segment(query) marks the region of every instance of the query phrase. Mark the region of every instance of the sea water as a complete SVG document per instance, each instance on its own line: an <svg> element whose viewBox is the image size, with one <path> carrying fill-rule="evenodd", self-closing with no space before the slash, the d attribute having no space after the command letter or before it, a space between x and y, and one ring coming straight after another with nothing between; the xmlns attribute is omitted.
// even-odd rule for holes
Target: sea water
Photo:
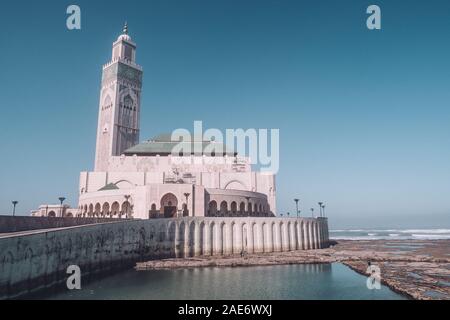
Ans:
<svg viewBox="0 0 450 320"><path fill-rule="evenodd" d="M412 240L431 240L450 239L450 229L441 228L443 229L340 229L330 230L330 238L337 240Z"/></svg>
<svg viewBox="0 0 450 320"><path fill-rule="evenodd" d="M137 271L133 269L87 283L82 283L82 290L65 290L58 293L48 294L41 294L35 297L39 299L148 299L152 300L167 299L197 300L210 299L281 299L285 300L300 299L323 299L330 300L353 299L359 300L382 299L406 299L383 285L380 289L369 290L366 284L367 278L338 263L333 264L315 264L260 266L242 267L220 267L185 269Z"/></svg>

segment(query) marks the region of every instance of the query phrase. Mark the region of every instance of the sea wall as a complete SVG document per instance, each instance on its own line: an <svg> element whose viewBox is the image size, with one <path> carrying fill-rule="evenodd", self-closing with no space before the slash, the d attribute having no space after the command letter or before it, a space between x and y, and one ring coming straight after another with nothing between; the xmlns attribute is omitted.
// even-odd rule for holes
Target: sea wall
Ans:
<svg viewBox="0 0 450 320"><path fill-rule="evenodd" d="M92 218L70 217L42 217L20 216L6 216L0 215L0 233L9 233L30 230L46 229L67 227L91 224L101 223L105 222L109 222L112 220L108 218Z"/></svg>
<svg viewBox="0 0 450 320"><path fill-rule="evenodd" d="M328 247L328 224L326 218L259 218L255 217L241 218L219 218L188 217L173 219L133 220L72 227L28 234L9 236L0 236L0 299L12 298L65 282L68 276L66 273L67 267L74 264L79 266L83 277L131 266L137 262L150 259L197 256L204 255L212 256L238 254L242 252L251 253L315 249Z"/></svg>

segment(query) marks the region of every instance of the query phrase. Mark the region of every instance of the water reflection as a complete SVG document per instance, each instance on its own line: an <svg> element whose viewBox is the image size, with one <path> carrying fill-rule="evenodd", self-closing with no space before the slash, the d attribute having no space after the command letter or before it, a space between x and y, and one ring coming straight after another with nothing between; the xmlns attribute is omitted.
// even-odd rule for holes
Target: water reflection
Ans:
<svg viewBox="0 0 450 320"><path fill-rule="evenodd" d="M61 299L185 299L189 300L204 299L359 299L402 299L402 297L385 287L380 290L369 290L366 286L366 278L354 272L344 265L338 264L307 264L305 265L288 265L222 268L206 268L171 270L136 271L131 270L105 278L89 284L82 284L82 290L74 292L67 291L38 298Z"/></svg>

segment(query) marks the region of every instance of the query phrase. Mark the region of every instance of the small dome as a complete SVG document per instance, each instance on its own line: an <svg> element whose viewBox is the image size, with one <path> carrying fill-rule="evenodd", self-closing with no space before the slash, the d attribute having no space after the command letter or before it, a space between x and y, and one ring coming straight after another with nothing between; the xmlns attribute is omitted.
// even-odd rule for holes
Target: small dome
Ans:
<svg viewBox="0 0 450 320"><path fill-rule="evenodd" d="M131 37L129 35L125 34L121 34L118 38L118 41L124 40L129 41L131 41Z"/></svg>

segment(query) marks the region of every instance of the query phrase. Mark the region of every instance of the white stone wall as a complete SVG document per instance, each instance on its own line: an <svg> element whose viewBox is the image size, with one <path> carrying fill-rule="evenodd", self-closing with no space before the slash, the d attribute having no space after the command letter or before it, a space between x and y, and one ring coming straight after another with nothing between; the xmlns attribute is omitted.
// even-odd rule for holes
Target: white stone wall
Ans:
<svg viewBox="0 0 450 320"><path fill-rule="evenodd" d="M75 264L80 266L83 277L95 273L133 265L137 261L156 258L199 256L213 256L239 254L243 250L249 253L318 249L328 246L328 227L326 218L193 218L142 220L135 220L66 228L17 236L0 236L0 299L8 298L54 285L65 280L67 266Z"/></svg>
<svg viewBox="0 0 450 320"><path fill-rule="evenodd" d="M326 218L205 218L185 218L168 222L167 229L169 237L175 241L175 257L209 256L238 254L245 252L250 254L257 253L267 253L281 251L320 249L328 246L328 227Z"/></svg>

